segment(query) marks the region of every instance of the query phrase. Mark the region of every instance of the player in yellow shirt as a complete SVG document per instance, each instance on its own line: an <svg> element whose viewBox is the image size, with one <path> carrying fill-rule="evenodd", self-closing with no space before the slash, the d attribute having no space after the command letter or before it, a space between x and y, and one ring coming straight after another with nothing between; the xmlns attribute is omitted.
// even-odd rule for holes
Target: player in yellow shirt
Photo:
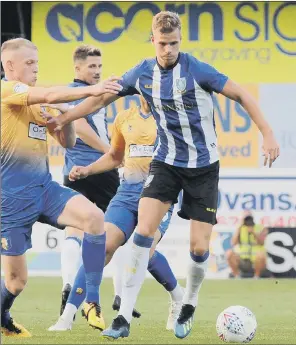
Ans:
<svg viewBox="0 0 296 345"><path fill-rule="evenodd" d="M40 103L49 103L68 102L92 95L101 95L111 88L115 94L120 90L120 86L111 79L101 84L80 88L56 87L49 88L35 87L38 71L38 52L36 46L26 39L19 38L4 42L1 47L1 60L5 74L5 79L1 81L1 175L2 179L1 218L1 247L2 266L5 278L1 283L1 333L6 336L21 337L30 337L31 335L23 326L18 324L12 319L9 311L15 299L24 288L27 281L27 270L25 253L31 246L31 238L32 226L37 220L61 228L70 225L85 232L84 240L83 259L87 277L87 301L93 310L99 307L98 293L92 293L98 288L103 269L105 258L105 235L103 223L103 212L83 196L70 189L61 187L58 183L54 182L49 171L47 152L47 137L48 133L54 136L63 147L72 147L75 142L75 132L73 124L67 126L59 133L54 133L41 116L41 110ZM97 276L96 282L91 279L94 271Z"/></svg>
<svg viewBox="0 0 296 345"><path fill-rule="evenodd" d="M118 114L114 122L111 140L111 147L109 152L93 163L85 167L79 166L74 166L69 175L69 179L76 180L84 178L90 175L101 173L113 169L118 166L124 161L124 176L116 195L112 199L105 213L106 249L106 265L110 261L116 250L128 240L136 228L138 219L138 206L140 197L144 184L151 183L147 178L157 136L156 123L144 98L140 96L141 108L133 107ZM154 243L150 252L150 258L148 269L155 279L162 284L171 296L171 306L166 328L171 331L182 307L183 289L178 283L165 257L154 249L169 226L173 207L169 211L162 221L154 238ZM51 331L62 331L71 329L74 316L85 297L85 278L83 265L77 275L63 314L55 325L50 328ZM86 316L90 325L99 329L100 322L94 318ZM120 306L120 297L117 295L117 311Z"/></svg>

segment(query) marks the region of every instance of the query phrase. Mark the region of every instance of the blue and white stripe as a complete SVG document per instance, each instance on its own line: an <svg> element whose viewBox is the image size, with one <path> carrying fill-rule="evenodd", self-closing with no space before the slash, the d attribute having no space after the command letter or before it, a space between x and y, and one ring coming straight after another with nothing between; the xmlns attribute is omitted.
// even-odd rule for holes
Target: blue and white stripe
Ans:
<svg viewBox="0 0 296 345"><path fill-rule="evenodd" d="M220 73L210 66L197 60L189 54L180 53L179 59L173 67L164 71L153 58L145 60L124 75L122 83L125 91L120 93L120 96L139 93L150 103L152 112L157 123L159 140L153 156L155 160L162 161L170 165L188 168L204 167L211 164L219 159L218 155L213 106L212 92L221 92L227 80L226 76Z"/></svg>
<svg viewBox="0 0 296 345"><path fill-rule="evenodd" d="M160 154L160 148L166 152L164 162L170 165L174 165L176 154L176 147L174 138L172 134L168 129L166 115L162 109L161 92L161 75L159 67L156 63L153 70L152 85L152 96L153 102L159 116L159 120L158 122L160 127L159 136L159 143L157 147L153 157L158 157ZM165 138L162 137L165 136Z"/></svg>
<svg viewBox="0 0 296 345"><path fill-rule="evenodd" d="M175 105L178 109L177 112L179 119L181 130L183 135L184 141L188 146L188 161L187 168L195 168L197 164L196 165L197 157L197 151L193 139L192 131L190 126L189 119L188 115L185 109L181 93L177 88L176 84L176 80L181 78L181 66L179 62L173 70L173 97Z"/></svg>

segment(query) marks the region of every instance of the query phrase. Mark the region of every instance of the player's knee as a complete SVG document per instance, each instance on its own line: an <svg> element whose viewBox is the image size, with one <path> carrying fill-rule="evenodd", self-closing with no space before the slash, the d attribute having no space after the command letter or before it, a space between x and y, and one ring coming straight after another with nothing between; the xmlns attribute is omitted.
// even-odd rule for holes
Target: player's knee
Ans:
<svg viewBox="0 0 296 345"><path fill-rule="evenodd" d="M192 246L191 247L191 251L194 255L198 256L202 256L206 254L209 250L209 249L208 245L200 243L199 243L197 244L196 244Z"/></svg>
<svg viewBox="0 0 296 345"><path fill-rule="evenodd" d="M192 241L191 239L190 248L191 252L195 255L200 255L200 256L204 255L208 250L209 252L209 239L205 236L201 236L197 238L195 237Z"/></svg>
<svg viewBox="0 0 296 345"><path fill-rule="evenodd" d="M25 275L20 275L16 273L12 272L10 274L5 277L5 283L6 287L12 294L16 296L20 294L23 290L25 287L27 283L27 276Z"/></svg>
<svg viewBox="0 0 296 345"><path fill-rule="evenodd" d="M93 234L100 234L104 232L104 215L103 211L98 208L94 205L91 207L85 212L84 213L83 217L84 229L85 232Z"/></svg>
<svg viewBox="0 0 296 345"><path fill-rule="evenodd" d="M154 237L154 235L157 229L154 229L156 228L152 226L147 224L138 224L137 231L137 233L145 237Z"/></svg>

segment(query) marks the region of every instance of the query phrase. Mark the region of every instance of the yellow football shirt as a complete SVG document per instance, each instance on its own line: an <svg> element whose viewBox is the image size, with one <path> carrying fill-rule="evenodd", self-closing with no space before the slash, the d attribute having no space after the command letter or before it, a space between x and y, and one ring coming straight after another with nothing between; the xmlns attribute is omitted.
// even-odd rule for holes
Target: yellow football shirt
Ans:
<svg viewBox="0 0 296 345"><path fill-rule="evenodd" d="M16 81L9 81L1 80L1 161L2 191L7 194L25 197L31 193L32 187L37 186L44 185L51 180L51 176L49 172L47 153L47 130L45 121L41 116L41 109L40 105L32 105L28 106L27 102L29 86ZM53 115L57 113L48 109Z"/></svg>
<svg viewBox="0 0 296 345"><path fill-rule="evenodd" d="M124 150L125 154L124 159L124 180L130 183L137 183L145 181L148 175L150 162L152 158L157 132L156 124L152 114L147 116L143 115L137 107L133 107L118 113L114 122L111 139L111 146L118 149Z"/></svg>

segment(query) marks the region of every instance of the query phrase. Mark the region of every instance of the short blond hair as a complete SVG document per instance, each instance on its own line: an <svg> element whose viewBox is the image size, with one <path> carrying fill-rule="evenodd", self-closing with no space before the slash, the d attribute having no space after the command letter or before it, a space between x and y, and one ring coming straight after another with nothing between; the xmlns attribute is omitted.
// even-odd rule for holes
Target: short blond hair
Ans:
<svg viewBox="0 0 296 345"><path fill-rule="evenodd" d="M88 56L101 56L101 52L100 49L94 46L88 45L79 45L74 52L73 57L74 62L77 60L86 60Z"/></svg>
<svg viewBox="0 0 296 345"><path fill-rule="evenodd" d="M170 33L177 29L181 30L181 22L178 13L167 11L161 11L154 16L152 22L152 32L159 29L161 33Z"/></svg>
<svg viewBox="0 0 296 345"><path fill-rule="evenodd" d="M36 45L29 40L22 38L16 38L5 41L1 46L1 54L9 50L16 50L22 47L26 47L38 50L37 49Z"/></svg>

